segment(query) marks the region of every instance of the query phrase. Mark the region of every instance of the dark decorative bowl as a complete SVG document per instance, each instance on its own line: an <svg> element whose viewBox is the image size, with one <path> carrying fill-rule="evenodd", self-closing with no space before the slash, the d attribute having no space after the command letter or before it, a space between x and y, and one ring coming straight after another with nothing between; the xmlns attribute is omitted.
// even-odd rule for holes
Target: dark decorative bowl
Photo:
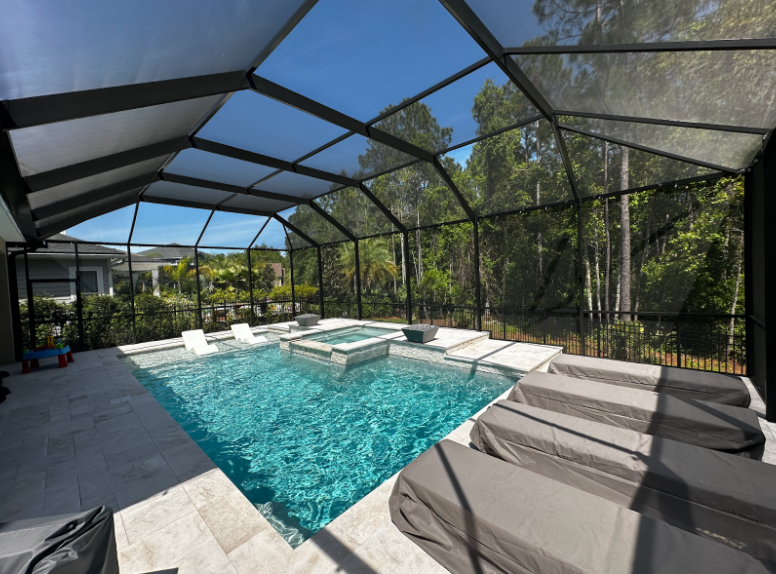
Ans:
<svg viewBox="0 0 776 574"><path fill-rule="evenodd" d="M307 327L316 325L320 319L320 315L314 314L305 314L294 317L299 326Z"/></svg>
<svg viewBox="0 0 776 574"><path fill-rule="evenodd" d="M439 327L435 325L421 324L415 324L401 329L408 341L418 343L426 343L434 339Z"/></svg>

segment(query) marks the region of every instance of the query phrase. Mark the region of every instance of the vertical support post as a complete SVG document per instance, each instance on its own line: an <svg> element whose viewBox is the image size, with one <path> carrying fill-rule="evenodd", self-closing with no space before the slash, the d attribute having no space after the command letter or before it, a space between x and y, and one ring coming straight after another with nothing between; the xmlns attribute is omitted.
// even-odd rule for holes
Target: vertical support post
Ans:
<svg viewBox="0 0 776 574"><path fill-rule="evenodd" d="M323 278L322 255L321 249L320 245L316 246L317 252L318 269L319 279L319 300L320 314L322 319L325 318L324 299Z"/></svg>
<svg viewBox="0 0 776 574"><path fill-rule="evenodd" d="M75 284L76 290L76 304L79 339L79 344L82 351L86 350L84 339L83 320L83 307L80 278L80 262L78 250L78 243L73 243L74 247L76 270Z"/></svg>
<svg viewBox="0 0 776 574"><path fill-rule="evenodd" d="M475 268L475 300L476 310L475 329L478 331L482 331L482 325L481 321L482 317L481 292L480 263L479 236L479 228L478 219L476 216L473 221L473 231Z"/></svg>
<svg viewBox="0 0 776 574"><path fill-rule="evenodd" d="M10 290L11 312L13 334L14 346L14 361L21 361L23 344L21 326L21 314L19 304L20 300L18 290L17 257L21 253L17 252L12 254L7 254L9 284Z"/></svg>
<svg viewBox="0 0 776 574"><path fill-rule="evenodd" d="M584 251L584 233L582 217L582 206L580 202L577 202L577 229L578 287L578 317L580 344L580 355L586 356L586 332L584 320L584 292L585 288Z"/></svg>
<svg viewBox="0 0 776 574"><path fill-rule="evenodd" d="M201 299L201 289L199 267L199 263L198 250L195 246L194 252L195 258L196 291L197 299L197 316L198 328L201 329L203 328Z"/></svg>
<svg viewBox="0 0 776 574"><path fill-rule="evenodd" d="M136 328L136 312L134 290L134 284L132 270L132 258L129 244L127 244L127 255L129 279L131 309L132 313L132 323L133 343L137 343Z"/></svg>
<svg viewBox="0 0 776 574"><path fill-rule="evenodd" d="M746 297L747 373L766 404L766 420L776 422L776 305L772 296L776 287L776 252L769 248L776 240L776 230L771 223L776 214L776 138L771 137L751 172L747 173L745 179L745 249L746 257L745 280Z"/></svg>
<svg viewBox="0 0 776 574"><path fill-rule="evenodd" d="M405 281L407 312L407 323L412 325L412 300L411 277L410 269L409 248L409 235L406 229L402 232L403 236L404 253L403 253L405 264Z"/></svg>
<svg viewBox="0 0 776 574"><path fill-rule="evenodd" d="M291 291L292 308L291 317L291 321L296 314L296 309L295 302L296 304L295 291L294 268L293 261L293 249L289 249L290 269Z"/></svg>
<svg viewBox="0 0 776 574"><path fill-rule="evenodd" d="M29 349L34 349L36 345L36 336L35 338L36 330L34 316L34 298L29 273L29 268L28 253L26 248L24 252L25 274L26 287L28 306L28 322L30 333Z"/></svg>
<svg viewBox="0 0 776 574"><path fill-rule="evenodd" d="M252 280L252 264L251 259L250 246L246 251L247 258L248 278L249 300L250 307L249 320L251 326L255 325L254 308L253 281ZM197 287L199 288L199 284Z"/></svg>
<svg viewBox="0 0 776 574"><path fill-rule="evenodd" d="M360 267L359 244L358 238L354 242L355 268L356 289L357 305L357 314L358 320L362 320L362 310L361 287L361 274Z"/></svg>

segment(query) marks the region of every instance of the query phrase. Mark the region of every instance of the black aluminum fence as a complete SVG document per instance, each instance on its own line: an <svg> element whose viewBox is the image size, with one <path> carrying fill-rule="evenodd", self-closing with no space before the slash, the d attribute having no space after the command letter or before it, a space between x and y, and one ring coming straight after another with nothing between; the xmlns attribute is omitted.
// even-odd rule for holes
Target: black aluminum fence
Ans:
<svg viewBox="0 0 776 574"><path fill-rule="evenodd" d="M484 308L481 315L481 330L489 331L494 339L543 344L563 347L564 352L628 361L672 366L742 375L746 375L746 341L744 315L652 313L583 312L581 324L578 310L542 310L505 307ZM413 304L413 321L455 328L476 329L477 308L447 305Z"/></svg>
<svg viewBox="0 0 776 574"><path fill-rule="evenodd" d="M31 334L30 317L28 313L21 313L22 339L29 345L35 346L44 344L47 336L52 335L70 345L75 350L88 350L179 337L182 331L200 328L209 333L229 330L233 323L248 323L253 326L288 321L294 317L293 306L291 300L254 300L252 313L250 302L235 302L229 301L202 303L200 316L198 304L188 302L168 303L155 297L142 299L138 297L134 312L128 306L102 312L83 312L80 327L76 303L56 305L50 313L35 312L32 327L35 331L35 338Z"/></svg>

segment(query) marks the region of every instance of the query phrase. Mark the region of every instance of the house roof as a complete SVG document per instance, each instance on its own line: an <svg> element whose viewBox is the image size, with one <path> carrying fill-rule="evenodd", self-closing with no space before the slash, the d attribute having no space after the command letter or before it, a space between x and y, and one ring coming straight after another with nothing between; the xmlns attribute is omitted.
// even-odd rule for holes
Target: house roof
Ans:
<svg viewBox="0 0 776 574"><path fill-rule="evenodd" d="M125 256L126 252L121 250L86 242L83 240L75 237L62 234L56 234L48 239L45 246L37 249L35 253L59 253L72 255L74 251L73 243L79 244L79 255L87 255L102 254L114 257ZM58 243L60 241L67 243Z"/></svg>
<svg viewBox="0 0 776 574"><path fill-rule="evenodd" d="M153 253L153 258L162 260L175 259L181 259L185 257L194 258L194 248L183 247L175 243L169 244L169 245L150 248L138 252L139 254L147 256Z"/></svg>

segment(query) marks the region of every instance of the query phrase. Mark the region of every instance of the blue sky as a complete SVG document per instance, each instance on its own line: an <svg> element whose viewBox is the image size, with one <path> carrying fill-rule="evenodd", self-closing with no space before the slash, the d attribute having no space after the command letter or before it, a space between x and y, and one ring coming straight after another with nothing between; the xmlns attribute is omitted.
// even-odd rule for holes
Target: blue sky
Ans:
<svg viewBox="0 0 776 574"><path fill-rule="evenodd" d="M146 243L162 245L173 243L192 245L196 242L210 213L209 211L141 202L133 236L133 243ZM223 247L246 247L260 230L267 218L216 211L200 244ZM68 235L88 241L126 243L131 226L135 207L131 206L90 220L68 230ZM275 220L270 220L255 245L266 243L269 247L285 248L285 234L280 224Z"/></svg>

